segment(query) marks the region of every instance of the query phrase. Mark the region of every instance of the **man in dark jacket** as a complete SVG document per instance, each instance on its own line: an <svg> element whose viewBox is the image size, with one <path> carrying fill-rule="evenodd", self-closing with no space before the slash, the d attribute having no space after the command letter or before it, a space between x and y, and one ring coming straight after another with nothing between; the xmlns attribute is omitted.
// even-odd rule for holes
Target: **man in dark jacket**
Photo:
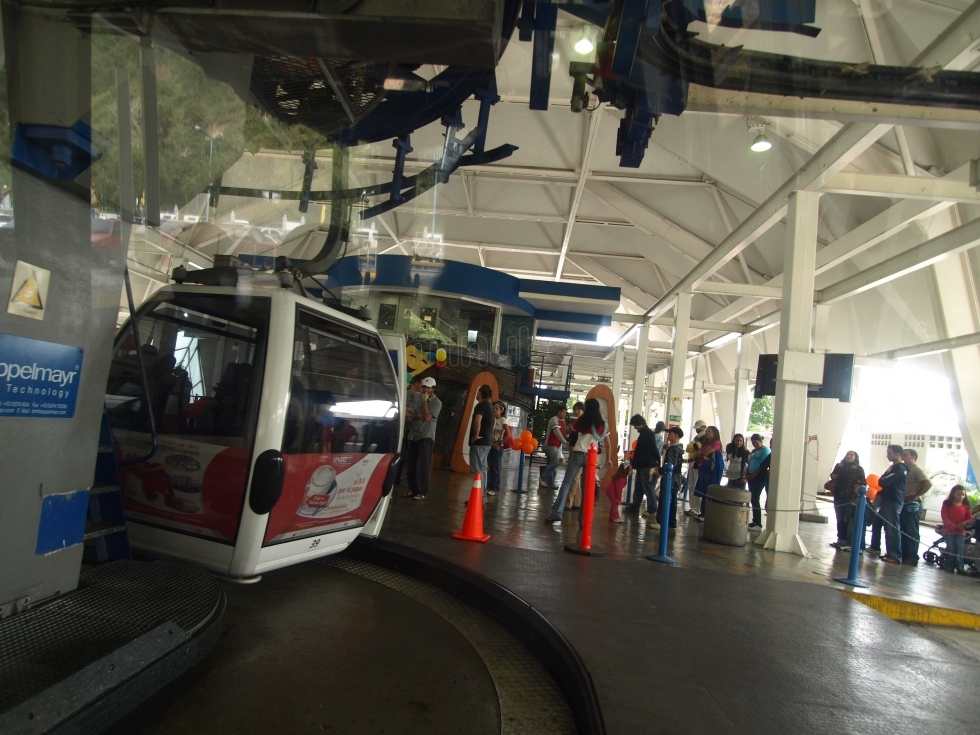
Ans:
<svg viewBox="0 0 980 735"><path fill-rule="evenodd" d="M677 498L681 489L682 477L681 471L684 461L684 446L681 442L685 432L679 427L672 427L665 432L665 446L662 461L663 468L668 464L673 465L672 487L667 490L670 500L669 523L669 529L672 534L677 526ZM648 527L659 530L659 519L655 521L651 519ZM666 478L661 479L661 486Z"/></svg>
<svg viewBox="0 0 980 735"><path fill-rule="evenodd" d="M647 513L655 519L658 505L655 477L659 472L661 458L657 446L655 433L649 428L641 415L636 413L630 420L630 424L638 433L637 443L630 463L633 469L636 480L636 488L632 502L624 508L625 512L635 513L639 511L644 495L647 495Z"/></svg>
<svg viewBox="0 0 980 735"><path fill-rule="evenodd" d="M900 518L903 507L909 469L904 464L902 458L903 448L899 445L888 445L886 452L887 459L893 464L879 477L878 483L881 488L880 492L881 500L880 515L885 527L886 546L887 554L881 557L882 561L901 564L902 560L902 547L900 531Z"/></svg>

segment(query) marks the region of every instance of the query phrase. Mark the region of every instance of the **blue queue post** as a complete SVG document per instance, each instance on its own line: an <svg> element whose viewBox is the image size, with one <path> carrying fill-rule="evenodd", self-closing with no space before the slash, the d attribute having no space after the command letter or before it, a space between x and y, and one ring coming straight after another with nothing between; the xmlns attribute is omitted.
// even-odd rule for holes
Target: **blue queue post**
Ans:
<svg viewBox="0 0 980 735"><path fill-rule="evenodd" d="M645 556L649 560L672 565L677 564L677 560L667 555L669 528L673 487L673 465L668 463L663 466L660 494L660 527L659 554Z"/></svg>
<svg viewBox="0 0 980 735"><path fill-rule="evenodd" d="M633 478L632 473L628 478L627 483L625 499L624 499L626 504L630 504L632 500L632 484Z"/></svg>
<svg viewBox="0 0 980 735"><path fill-rule="evenodd" d="M857 577L859 560L861 555L861 547L864 536L864 522L866 503L866 498L868 490L867 486L861 486L858 491L858 495L855 513L855 522L851 542L851 554L847 578L835 577L835 581L854 587L867 588L870 586L858 580Z"/></svg>
<svg viewBox="0 0 980 735"><path fill-rule="evenodd" d="M523 477L525 457L523 451L519 450L519 470L517 488L511 491L517 493L522 493L526 492L523 486Z"/></svg>

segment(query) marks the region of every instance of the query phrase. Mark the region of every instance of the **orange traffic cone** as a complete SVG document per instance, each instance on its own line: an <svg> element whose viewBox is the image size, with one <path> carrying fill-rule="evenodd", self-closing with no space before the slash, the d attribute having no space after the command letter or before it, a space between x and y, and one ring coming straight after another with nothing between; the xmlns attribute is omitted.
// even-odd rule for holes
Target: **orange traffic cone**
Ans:
<svg viewBox="0 0 980 735"><path fill-rule="evenodd" d="M451 534L453 538L464 540L480 542L486 542L492 537L488 534L484 534L483 527L483 514L482 509L483 505L481 473L475 475L462 530L458 533Z"/></svg>

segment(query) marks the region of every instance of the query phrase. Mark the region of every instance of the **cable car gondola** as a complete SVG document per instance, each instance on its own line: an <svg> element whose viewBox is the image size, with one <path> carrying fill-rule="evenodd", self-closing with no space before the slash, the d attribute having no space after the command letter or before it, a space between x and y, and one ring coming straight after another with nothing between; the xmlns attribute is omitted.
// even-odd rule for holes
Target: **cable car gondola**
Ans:
<svg viewBox="0 0 980 735"><path fill-rule="evenodd" d="M136 330L128 322L118 334L106 394L106 405L113 438L131 543L135 549L187 559L221 575L243 579L283 566L344 550L361 533L378 535L400 458L403 390L388 350L405 348L385 341L371 325L340 309L330 307L308 296L292 273L265 274L240 264L199 271L175 270L176 284L158 290L136 313Z"/></svg>

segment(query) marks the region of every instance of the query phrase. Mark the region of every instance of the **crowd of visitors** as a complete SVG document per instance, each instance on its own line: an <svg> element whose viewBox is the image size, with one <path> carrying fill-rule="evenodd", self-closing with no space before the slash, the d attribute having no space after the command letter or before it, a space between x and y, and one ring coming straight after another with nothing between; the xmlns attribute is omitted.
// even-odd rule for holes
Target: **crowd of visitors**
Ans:
<svg viewBox="0 0 980 735"><path fill-rule="evenodd" d="M676 530L678 499L689 495L690 508L684 512L698 522L704 520L709 486L722 484L749 490L752 512L749 529L762 530L762 494L768 489L772 451L761 434L751 434L749 448L742 433L736 433L723 449L719 428L695 421L695 435L685 447L683 430L660 421L651 429L639 413L629 420L638 437L626 461L616 468L605 489L610 505L608 521L623 524L622 514L642 513L651 528L659 529L658 511L664 480L662 468L668 463L673 466L672 484L665 496L670 499L669 532ZM891 444L885 449L889 465L869 491L865 525L871 527L871 539L865 550L865 533L859 533L862 550L886 563L916 565L919 560L921 500L933 485L917 462L917 451ZM539 478L542 487L558 490L545 524L560 522L564 511L581 507L584 470L589 447L598 446L600 467L612 454L611 438L597 399L575 403L570 421L564 405L547 422L544 447L547 463ZM406 429L403 450L409 490L404 495L418 501L427 499L436 426L443 404L435 394L436 381L429 377L412 381L406 403ZM483 476L483 502L501 491L501 468L504 451L515 446L514 430L506 423L507 407L502 401L491 403L492 391L486 384L479 389L468 434L470 473ZM836 520L836 540L830 545L850 552L855 529L858 489L870 483L856 451L848 451L833 469L823 489L833 497ZM971 509L964 486L955 484L942 506L942 532L953 570L963 572L964 541L979 523L980 506ZM564 446L570 449L561 486L556 482ZM632 480L632 496L624 503L624 496ZM881 553L882 534L886 553Z"/></svg>

